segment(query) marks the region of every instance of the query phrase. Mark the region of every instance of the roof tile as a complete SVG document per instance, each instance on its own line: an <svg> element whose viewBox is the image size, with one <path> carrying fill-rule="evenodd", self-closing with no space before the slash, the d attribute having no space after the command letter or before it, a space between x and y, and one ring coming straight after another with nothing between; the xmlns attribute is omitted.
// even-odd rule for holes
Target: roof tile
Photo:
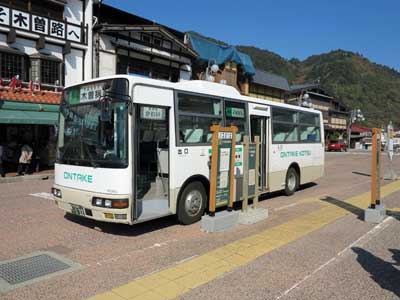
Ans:
<svg viewBox="0 0 400 300"><path fill-rule="evenodd" d="M52 91L41 91L31 92L27 90L17 91L12 91L8 88L0 87L0 100L10 101L27 102L40 103L55 104L59 105L61 101L61 93Z"/></svg>

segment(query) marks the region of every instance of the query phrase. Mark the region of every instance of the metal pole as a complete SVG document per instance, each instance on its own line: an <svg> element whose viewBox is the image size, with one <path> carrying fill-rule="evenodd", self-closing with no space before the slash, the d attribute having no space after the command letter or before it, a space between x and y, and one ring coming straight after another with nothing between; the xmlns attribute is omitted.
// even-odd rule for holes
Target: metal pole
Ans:
<svg viewBox="0 0 400 300"><path fill-rule="evenodd" d="M377 153L376 158L377 162L376 165L377 173L376 177L377 175L376 181L377 179L376 187L377 185L376 192L376 205L380 205L381 203L381 195L380 191L381 181L381 144L382 140L381 138L382 136L381 129L378 129L377 132Z"/></svg>
<svg viewBox="0 0 400 300"><path fill-rule="evenodd" d="M243 211L247 212L248 208L248 190L249 170L249 136L244 136L243 141L243 196L242 211Z"/></svg>
<svg viewBox="0 0 400 300"><path fill-rule="evenodd" d="M236 140L236 134L238 130L239 129L235 126L231 126L232 138L231 152L230 163L230 179L229 177L230 183L230 196L227 210L231 212L233 208L234 196L234 175L235 171L234 168L235 160Z"/></svg>
<svg viewBox="0 0 400 300"><path fill-rule="evenodd" d="M254 139L254 141L256 145L256 149L255 166L255 195L253 201L253 207L254 209L257 208L258 204L259 197L258 197L260 193L259 188L259 183L260 165L260 161L259 163L260 155L260 138L259 136L255 136Z"/></svg>

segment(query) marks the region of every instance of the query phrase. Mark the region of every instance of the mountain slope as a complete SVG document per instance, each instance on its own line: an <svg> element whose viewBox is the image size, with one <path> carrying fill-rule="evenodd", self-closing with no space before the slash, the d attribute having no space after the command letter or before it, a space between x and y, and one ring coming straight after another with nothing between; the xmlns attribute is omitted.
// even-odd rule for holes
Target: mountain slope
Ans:
<svg viewBox="0 0 400 300"><path fill-rule="evenodd" d="M313 82L319 80L323 87L332 95L343 102L347 106L354 109L359 108L363 111L366 118L365 125L374 126L384 126L391 120L398 126L400 126L400 73L388 67L374 63L365 58L359 54L342 50L337 50L323 54L311 56L303 61L295 59L287 60L267 50L263 50L252 47L247 47L239 46L240 49L251 56L256 67L268 71L287 77L292 83L296 83Z"/></svg>
<svg viewBox="0 0 400 300"><path fill-rule="evenodd" d="M400 126L400 73L386 66L380 65L372 62L360 54L342 50L335 50L328 53L317 55L313 55L302 61L295 58L288 60L273 52L252 46L235 46L241 51L247 54L251 57L256 68L271 72L285 77L292 83L297 83L312 82L319 80L325 89L332 95L352 109L360 108L364 113L366 120L364 124L370 126L383 126L387 124L389 120L393 121L395 125ZM227 43L209 38L213 41L223 45Z"/></svg>

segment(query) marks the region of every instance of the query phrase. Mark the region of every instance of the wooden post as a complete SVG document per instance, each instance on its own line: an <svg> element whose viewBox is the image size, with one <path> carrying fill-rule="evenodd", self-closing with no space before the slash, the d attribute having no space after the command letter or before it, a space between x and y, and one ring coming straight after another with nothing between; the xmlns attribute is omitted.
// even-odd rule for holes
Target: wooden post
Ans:
<svg viewBox="0 0 400 300"><path fill-rule="evenodd" d="M259 197L258 197L260 193L259 188L259 173L260 161L259 163L260 157L260 138L259 136L255 136L254 139L254 141L256 145L255 167L255 195L253 201L253 208L257 208L258 204Z"/></svg>
<svg viewBox="0 0 400 300"><path fill-rule="evenodd" d="M380 190L381 184L381 145L382 139L381 141L382 135L381 129L378 129L377 140L377 168L376 166L377 172L377 186L376 201L376 205L380 205L381 203L381 188Z"/></svg>
<svg viewBox="0 0 400 300"><path fill-rule="evenodd" d="M243 141L243 181L242 196L243 200L242 205L242 211L247 212L248 208L248 191L249 171L249 136L244 136Z"/></svg>
<svg viewBox="0 0 400 300"><path fill-rule="evenodd" d="M232 134L232 144L231 149L230 168L230 197L227 210L232 212L233 206L235 192L234 194L234 176L235 170L234 166L235 162L236 140L236 134L238 130L239 129L235 126L230 126L230 127Z"/></svg>
<svg viewBox="0 0 400 300"><path fill-rule="evenodd" d="M372 147L372 154L371 177L371 208L375 209L376 205L380 205L380 174L380 163L381 141L381 129L373 128Z"/></svg>
<svg viewBox="0 0 400 300"><path fill-rule="evenodd" d="M212 133L213 131L212 146L211 164L210 177L210 185L209 206L209 215L211 216L215 216L216 204L216 194L217 178L218 150L218 135L220 126L218 125L213 125L211 128Z"/></svg>

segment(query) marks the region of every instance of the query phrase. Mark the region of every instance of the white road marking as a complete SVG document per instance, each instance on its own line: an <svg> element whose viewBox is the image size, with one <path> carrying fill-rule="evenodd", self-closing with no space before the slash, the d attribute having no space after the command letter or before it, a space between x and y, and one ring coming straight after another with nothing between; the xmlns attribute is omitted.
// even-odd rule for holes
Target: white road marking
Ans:
<svg viewBox="0 0 400 300"><path fill-rule="evenodd" d="M54 200L54 198L52 194L50 193L43 192L41 193L28 194L31 196L37 197L50 200Z"/></svg>
<svg viewBox="0 0 400 300"><path fill-rule="evenodd" d="M274 211L278 211L281 210L295 206L299 205L301 202L296 202L298 203L294 203L287 205L282 206L274 209Z"/></svg>
<svg viewBox="0 0 400 300"><path fill-rule="evenodd" d="M168 240L164 242L156 243L150 246L135 250L131 252L121 255L101 260L92 264L86 264L87 267L94 266L92 267L99 266L112 262L116 262L122 258L130 257L136 253L141 253L147 250L163 247L173 242L177 242L179 240L175 239L171 239L173 240Z"/></svg>
<svg viewBox="0 0 400 300"><path fill-rule="evenodd" d="M377 225L365 234L355 241L339 252L333 257L312 272L306 276L301 280L288 289L276 298L276 300L280 299L288 294L314 275L323 269L330 264L338 259L344 254L351 248L358 244L361 245L362 240L364 243L370 240L372 236L378 232L383 230L387 228L394 219L393 217L388 217L381 223Z"/></svg>

